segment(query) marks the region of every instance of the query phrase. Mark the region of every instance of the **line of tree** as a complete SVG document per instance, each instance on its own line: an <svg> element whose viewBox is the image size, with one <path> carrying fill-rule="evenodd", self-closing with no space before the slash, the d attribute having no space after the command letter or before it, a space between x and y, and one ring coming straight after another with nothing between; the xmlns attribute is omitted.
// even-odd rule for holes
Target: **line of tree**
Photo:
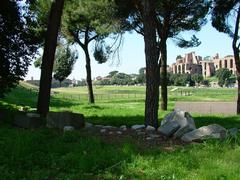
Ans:
<svg viewBox="0 0 240 180"><path fill-rule="evenodd" d="M139 74L130 74L122 73L117 71L113 71L109 72L109 74L105 77L98 79L97 78L94 82L94 85L145 85L146 81L145 68L141 68L139 71Z"/></svg>

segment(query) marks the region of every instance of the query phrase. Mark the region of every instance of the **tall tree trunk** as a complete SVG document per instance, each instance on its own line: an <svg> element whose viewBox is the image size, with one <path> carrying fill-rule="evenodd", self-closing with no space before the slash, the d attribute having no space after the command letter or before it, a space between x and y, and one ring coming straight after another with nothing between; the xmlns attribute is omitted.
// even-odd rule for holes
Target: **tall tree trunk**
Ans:
<svg viewBox="0 0 240 180"><path fill-rule="evenodd" d="M238 12L236 22L234 35L232 45L233 50L234 54L234 56L237 72L238 89L237 100L237 114L240 114L240 66L239 49L239 45L237 44L239 31L240 14L240 5L238 8Z"/></svg>
<svg viewBox="0 0 240 180"><path fill-rule="evenodd" d="M56 48L58 32L61 20L61 17L64 4L64 0L56 0L52 2L52 4L50 14L48 21L47 33L46 36L44 50L42 61L41 70L40 86L39 90L38 99L37 110L41 115L41 116L45 117L49 111L50 98L50 94L52 77L52 73L53 69L54 59Z"/></svg>
<svg viewBox="0 0 240 180"><path fill-rule="evenodd" d="M144 0L143 5L143 14L144 36L145 47L146 65L146 89L145 110L145 125L150 125L155 127L156 129L158 126L158 118L159 96L159 75L157 47L156 39L155 20L155 1L149 0Z"/></svg>
<svg viewBox="0 0 240 180"><path fill-rule="evenodd" d="M88 97L89 103L95 103L94 98L93 88L92 85L91 70L91 62L89 53L88 48L87 46L86 48L84 48L85 55L86 61L86 70L87 74L86 79L88 90Z"/></svg>
<svg viewBox="0 0 240 180"><path fill-rule="evenodd" d="M161 57L161 67L160 71L161 83L161 109L163 110L167 110L168 100L167 83L167 47L166 40L162 39L164 40L161 40L161 45L160 49Z"/></svg>

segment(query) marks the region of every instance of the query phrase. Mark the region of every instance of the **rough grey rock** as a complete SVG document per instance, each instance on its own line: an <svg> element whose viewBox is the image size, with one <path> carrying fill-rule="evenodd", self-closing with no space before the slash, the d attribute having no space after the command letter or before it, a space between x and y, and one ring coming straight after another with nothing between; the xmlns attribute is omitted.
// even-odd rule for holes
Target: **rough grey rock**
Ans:
<svg viewBox="0 0 240 180"><path fill-rule="evenodd" d="M174 121L168 121L157 129L159 130L158 131L164 135L168 137L172 135L173 133L177 131L178 128L179 130L180 125Z"/></svg>
<svg viewBox="0 0 240 180"><path fill-rule="evenodd" d="M31 118L40 118L40 114L36 113L26 113L26 117L27 116Z"/></svg>
<svg viewBox="0 0 240 180"><path fill-rule="evenodd" d="M155 131L156 129L152 126L148 125L146 128L146 131Z"/></svg>
<svg viewBox="0 0 240 180"><path fill-rule="evenodd" d="M47 126L48 128L52 128L63 129L64 126L72 126L76 129L79 129L84 127L85 125L84 118L83 114L78 114L70 112L49 112L47 116Z"/></svg>
<svg viewBox="0 0 240 180"><path fill-rule="evenodd" d="M133 125L131 128L131 129L136 130L142 129L145 128L145 125Z"/></svg>
<svg viewBox="0 0 240 180"><path fill-rule="evenodd" d="M85 123L85 128L89 128L93 127L93 124L88 122Z"/></svg>
<svg viewBox="0 0 240 180"><path fill-rule="evenodd" d="M126 131L127 130L127 126L126 125L122 125L121 127L120 125L120 129L123 131Z"/></svg>
<svg viewBox="0 0 240 180"><path fill-rule="evenodd" d="M180 138L185 134L189 132L192 132L190 131L194 129L190 128L188 124L182 127L180 125L180 127L173 135L174 138Z"/></svg>
<svg viewBox="0 0 240 180"><path fill-rule="evenodd" d="M74 129L74 127L72 126L64 126L63 129L64 132L71 131L75 130Z"/></svg>
<svg viewBox="0 0 240 180"><path fill-rule="evenodd" d="M137 135L145 135L147 133L139 131L138 130Z"/></svg>
<svg viewBox="0 0 240 180"><path fill-rule="evenodd" d="M196 129L195 123L194 120L188 112L183 111L179 109L177 109L175 110L164 117L165 118L161 121L161 125L160 127L165 125L166 123L170 122L172 122L167 125L168 129L172 129L168 126L174 125L175 126L171 128L174 130L171 131L173 134L169 134L166 136L170 136L173 135L174 138L181 138L184 134L189 132L195 129ZM177 124L179 125L177 129L175 129L178 126L173 124ZM160 129L162 129L161 127ZM170 133L170 131L168 132Z"/></svg>
<svg viewBox="0 0 240 180"><path fill-rule="evenodd" d="M221 126L217 124L211 124L213 125L204 126L187 133L182 136L181 140L185 142L189 142L203 140L212 138L217 139L222 139L226 138L227 134L227 130Z"/></svg>
<svg viewBox="0 0 240 180"><path fill-rule="evenodd" d="M104 126L102 125L95 125L96 128L102 128Z"/></svg>
<svg viewBox="0 0 240 180"><path fill-rule="evenodd" d="M155 138L152 137L147 137L146 140L151 140Z"/></svg>
<svg viewBox="0 0 240 180"><path fill-rule="evenodd" d="M108 129L112 129L116 128L116 127L108 125L104 126L103 127L103 128Z"/></svg>
<svg viewBox="0 0 240 180"><path fill-rule="evenodd" d="M161 136L157 134L149 134L149 136L153 138L157 138Z"/></svg>
<svg viewBox="0 0 240 180"><path fill-rule="evenodd" d="M110 130L109 135L112 135L114 133L111 131Z"/></svg>
<svg viewBox="0 0 240 180"><path fill-rule="evenodd" d="M120 135L123 133L120 131L115 132Z"/></svg>
<svg viewBox="0 0 240 180"><path fill-rule="evenodd" d="M229 129L227 133L228 133L228 136L233 138L237 138L238 132L239 134L239 129L237 128L232 128L230 129Z"/></svg>
<svg viewBox="0 0 240 180"><path fill-rule="evenodd" d="M15 126L22 128L30 129L34 129L40 127L42 124L43 126L43 120L41 119L39 114L35 114L35 116L32 112L32 114L26 114L28 115L22 114L15 115L14 120L14 122L13 122Z"/></svg>
<svg viewBox="0 0 240 180"><path fill-rule="evenodd" d="M106 129L102 129L101 128L100 133L105 133L106 131Z"/></svg>

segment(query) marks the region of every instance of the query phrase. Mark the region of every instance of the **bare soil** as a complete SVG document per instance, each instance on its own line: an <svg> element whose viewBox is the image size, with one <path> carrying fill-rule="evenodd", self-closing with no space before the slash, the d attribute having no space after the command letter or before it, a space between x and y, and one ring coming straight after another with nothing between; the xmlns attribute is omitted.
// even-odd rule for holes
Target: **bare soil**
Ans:
<svg viewBox="0 0 240 180"><path fill-rule="evenodd" d="M215 114L232 115L236 115L236 102L176 102L175 104L175 108L176 108L186 111L190 113L208 114Z"/></svg>

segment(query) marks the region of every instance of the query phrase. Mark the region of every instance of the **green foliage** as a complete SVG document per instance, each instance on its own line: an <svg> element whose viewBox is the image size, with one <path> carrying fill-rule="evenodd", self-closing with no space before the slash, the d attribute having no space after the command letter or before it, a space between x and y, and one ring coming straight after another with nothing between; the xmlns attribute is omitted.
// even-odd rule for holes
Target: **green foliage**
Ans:
<svg viewBox="0 0 240 180"><path fill-rule="evenodd" d="M54 78L58 80L61 83L65 79L71 74L72 70L77 58L78 58L77 53L72 51L69 46L65 47L64 46L59 48L58 48L56 52L55 59L54 76Z"/></svg>
<svg viewBox="0 0 240 180"><path fill-rule="evenodd" d="M139 71L139 73L136 79L136 82L140 84L142 84L146 83L146 72L145 74L146 68L140 68Z"/></svg>
<svg viewBox="0 0 240 180"><path fill-rule="evenodd" d="M7 92L17 84L19 80L23 79L27 72L31 60L34 56L36 52L37 48L37 44L36 43L34 34L30 31L29 26L30 21L26 21L25 15L26 16L29 14L23 15L22 10L27 7L26 4L21 5L15 1L6 0L2 0L0 8L0 88L0 97L3 97L6 92Z"/></svg>
<svg viewBox="0 0 240 180"><path fill-rule="evenodd" d="M53 72L54 73L53 77L61 83L64 80L71 74L73 67L78 57L77 52L72 50L71 49L69 45L58 44L55 55L55 59L54 63ZM35 60L34 65L37 68L41 68L42 58L42 56Z"/></svg>
<svg viewBox="0 0 240 180"><path fill-rule="evenodd" d="M223 0L213 0L213 9L211 13L212 13L212 24L218 31L226 33L233 37L234 31L233 21L230 21L231 16L234 17L234 12L235 10L237 14L238 13L240 5L239 1L237 0L227 0L229 1ZM240 25L235 25L238 26Z"/></svg>
<svg viewBox="0 0 240 180"><path fill-rule="evenodd" d="M179 59L183 58L182 57L181 55L177 55L176 60Z"/></svg>
<svg viewBox="0 0 240 180"><path fill-rule="evenodd" d="M194 35L191 37L191 40L187 40L180 38L178 38L177 45L181 48L185 48L196 47L200 45L201 43L198 38Z"/></svg>
<svg viewBox="0 0 240 180"><path fill-rule="evenodd" d="M195 82L192 78L190 74L176 74L168 73L168 85L183 86L190 85L188 86L192 86L196 83Z"/></svg>
<svg viewBox="0 0 240 180"><path fill-rule="evenodd" d="M216 71L216 77L218 78L218 82L219 86L223 87L221 86L226 85L227 87L229 80L230 76L231 78L231 73L229 69L223 68L222 68Z"/></svg>
<svg viewBox="0 0 240 180"><path fill-rule="evenodd" d="M139 74L127 74L116 71L112 71L108 73L110 74L100 80L94 81L95 85L127 85L144 84L146 81L145 68L141 68L139 71Z"/></svg>
<svg viewBox="0 0 240 180"><path fill-rule="evenodd" d="M118 71L112 71L108 73L110 74L106 77L110 77L111 78L115 75L119 73Z"/></svg>
<svg viewBox="0 0 240 180"><path fill-rule="evenodd" d="M35 63L33 63L35 68L41 68L42 61L42 57L43 56L39 57L33 62Z"/></svg>
<svg viewBox="0 0 240 180"><path fill-rule="evenodd" d="M31 19L31 23L32 21L30 28L33 33L34 33L40 44L40 46L43 46L45 36L46 36L48 22L48 18L50 13L51 5L52 1L40 0L33 0L30 4L28 14L29 12L29 19Z"/></svg>
<svg viewBox="0 0 240 180"><path fill-rule="evenodd" d="M115 74L111 79L111 84L114 85L131 85L132 83L131 76L127 74L123 73L117 73L119 74Z"/></svg>
<svg viewBox="0 0 240 180"><path fill-rule="evenodd" d="M96 42L93 55L96 61L100 64L107 62L107 61L109 58L109 54L111 54L110 46L107 46L104 41L99 41L101 42Z"/></svg>
<svg viewBox="0 0 240 180"><path fill-rule="evenodd" d="M211 85L210 84L209 80L203 80L202 83L203 85L207 86Z"/></svg>
<svg viewBox="0 0 240 180"><path fill-rule="evenodd" d="M200 83L203 81L203 77L202 74L193 74L191 77L193 81L194 81L199 84Z"/></svg>
<svg viewBox="0 0 240 180"><path fill-rule="evenodd" d="M82 0L70 0L66 2L63 18L63 27L62 31L66 38L70 41L80 43L78 42L84 39L86 41L81 43L87 45L91 40L102 40L111 33L118 31L117 22L116 20L112 18L113 8L113 3L106 0L90 0L86 1Z"/></svg>

